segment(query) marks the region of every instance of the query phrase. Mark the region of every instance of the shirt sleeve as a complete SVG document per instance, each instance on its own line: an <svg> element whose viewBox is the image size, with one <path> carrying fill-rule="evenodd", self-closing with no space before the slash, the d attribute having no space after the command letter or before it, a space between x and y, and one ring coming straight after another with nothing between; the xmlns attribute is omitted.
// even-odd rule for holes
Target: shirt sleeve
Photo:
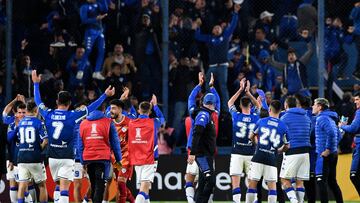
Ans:
<svg viewBox="0 0 360 203"><path fill-rule="evenodd" d="M7 125L8 125L14 122L15 121L15 117L13 116L11 116L7 114L6 114L4 111L2 115L3 123Z"/></svg>
<svg viewBox="0 0 360 203"><path fill-rule="evenodd" d="M165 123L165 119L163 114L159 107L156 104L153 108L155 112L156 116L155 120L155 124L157 129L161 127L161 125L162 125Z"/></svg>
<svg viewBox="0 0 360 203"><path fill-rule="evenodd" d="M357 133L359 132L360 124L360 110L359 110L355 112L357 113L356 114L354 119L352 123L350 124L352 125L347 125L341 126L341 130L342 128L345 132L352 133Z"/></svg>
<svg viewBox="0 0 360 203"><path fill-rule="evenodd" d="M35 102L39 109L40 114L45 118L46 118L48 114L51 110L47 108L43 102L42 103L41 96L39 88L39 83L34 83L34 98Z"/></svg>
<svg viewBox="0 0 360 203"><path fill-rule="evenodd" d="M190 94L188 98L188 111L190 115L192 114L196 107L196 97L201 90L201 86L199 85L195 86L195 87Z"/></svg>
<svg viewBox="0 0 360 203"><path fill-rule="evenodd" d="M194 127L195 126L201 126L205 128L209 121L209 115L207 113L203 112L198 112L200 113L196 116L195 121Z"/></svg>
<svg viewBox="0 0 360 203"><path fill-rule="evenodd" d="M119 162L121 161L121 156L122 158L120 143L119 137L114 124L115 123L111 122L110 131L110 142L112 150L114 153L116 161Z"/></svg>
<svg viewBox="0 0 360 203"><path fill-rule="evenodd" d="M216 112L217 110L219 114L220 112L221 102L220 97L217 91L216 92L216 88L212 87L210 88L210 92L214 94L216 98L215 108Z"/></svg>

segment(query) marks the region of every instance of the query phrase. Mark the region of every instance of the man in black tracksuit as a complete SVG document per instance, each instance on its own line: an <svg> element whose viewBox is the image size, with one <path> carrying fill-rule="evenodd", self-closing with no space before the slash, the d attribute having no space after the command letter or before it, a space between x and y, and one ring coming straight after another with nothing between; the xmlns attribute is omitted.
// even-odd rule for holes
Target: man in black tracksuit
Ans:
<svg viewBox="0 0 360 203"><path fill-rule="evenodd" d="M210 196L213 192L215 184L214 163L214 155L216 148L216 132L214 123L212 119L212 114L215 109L216 98L214 94L209 93L204 96L203 105L198 112L195 119L194 126L193 130L192 147L188 161L191 165L195 160L200 169L199 177L199 183L198 188L195 195L195 202L200 203L207 203Z"/></svg>

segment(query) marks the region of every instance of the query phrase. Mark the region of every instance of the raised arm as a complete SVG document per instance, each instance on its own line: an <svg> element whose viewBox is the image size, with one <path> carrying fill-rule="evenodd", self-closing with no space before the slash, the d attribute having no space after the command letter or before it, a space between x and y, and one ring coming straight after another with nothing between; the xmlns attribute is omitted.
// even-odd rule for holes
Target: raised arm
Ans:
<svg viewBox="0 0 360 203"><path fill-rule="evenodd" d="M23 101L21 102L25 103L25 97L22 95L18 94L15 99L10 102L10 103L6 105L3 111L2 115L3 123L5 124L9 124L13 122L15 117L7 115L12 111L12 110L14 106L17 101Z"/></svg>
<svg viewBox="0 0 360 203"><path fill-rule="evenodd" d="M161 128L159 127L165 123L165 118L162 112L158 106L157 103L157 99L155 95L153 95L151 100L150 102L153 106L154 111L156 115L155 123L157 128Z"/></svg>
<svg viewBox="0 0 360 203"><path fill-rule="evenodd" d="M111 86L109 86L105 91L105 93L100 96L97 100L93 102L88 106L87 105L88 113L90 113L95 110L103 103L106 98L106 97L110 97L114 95L115 93L115 88Z"/></svg>
<svg viewBox="0 0 360 203"><path fill-rule="evenodd" d="M360 110L357 110L356 113L355 117L353 121L350 125L340 125L340 128L344 130L344 131L348 133L352 133L354 134L359 132L360 126Z"/></svg>
<svg viewBox="0 0 360 203"><path fill-rule="evenodd" d="M198 75L199 79L199 84L193 89L188 98L188 111L190 115L192 114L196 107L196 97L201 91L201 86L203 85L204 81L204 74L201 72L200 71Z"/></svg>
<svg viewBox="0 0 360 203"><path fill-rule="evenodd" d="M237 99L240 95L244 89L244 85L245 85L246 78L243 78L240 82L240 87L236 93L229 99L228 104L228 108L231 109L231 108L234 104Z"/></svg>
<svg viewBox="0 0 360 203"><path fill-rule="evenodd" d="M314 51L313 46L311 42L308 42L307 45L307 50L304 54L304 55L298 60L304 64L308 64L312 56Z"/></svg>
<svg viewBox="0 0 360 203"><path fill-rule="evenodd" d="M211 75L211 76L209 84L210 90L210 92L214 94L216 98L215 109L217 111L220 113L221 106L221 102L220 97L216 90L214 86L214 77L212 72Z"/></svg>
<svg viewBox="0 0 360 203"><path fill-rule="evenodd" d="M251 84L250 86L250 81L248 80L247 79L245 91L246 96L248 96L253 104L254 105L255 105L258 110L259 108L260 110L261 106L257 101L255 97L251 94L250 90Z"/></svg>
<svg viewBox="0 0 360 203"><path fill-rule="evenodd" d="M238 21L238 13L240 9L240 4L235 4L234 7L234 12L232 14L232 18L230 23L226 28L224 31L224 37L226 38L230 37L230 36L234 31L237 25Z"/></svg>
<svg viewBox="0 0 360 203"><path fill-rule="evenodd" d="M284 63L279 62L274 59L274 55L272 55L269 59L269 64L274 67L280 70L281 71L285 68L286 64ZM278 45L274 43L275 44L270 45L270 50L274 52L277 49Z"/></svg>

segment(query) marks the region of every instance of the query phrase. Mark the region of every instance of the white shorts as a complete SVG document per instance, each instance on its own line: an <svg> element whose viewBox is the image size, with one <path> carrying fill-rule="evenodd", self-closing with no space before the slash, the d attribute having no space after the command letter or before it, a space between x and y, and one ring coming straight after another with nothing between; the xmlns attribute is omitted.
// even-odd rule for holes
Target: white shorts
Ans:
<svg viewBox="0 0 360 203"><path fill-rule="evenodd" d="M198 175L199 173L199 168L196 162L195 161L191 164L187 163L186 172L188 174L194 175Z"/></svg>
<svg viewBox="0 0 360 203"><path fill-rule="evenodd" d="M310 162L309 153L301 153L303 154L284 155L281 169L280 173L280 177L286 179L290 179L295 178L299 180L309 180L310 176Z"/></svg>
<svg viewBox="0 0 360 203"><path fill-rule="evenodd" d="M249 179L258 181L263 177L265 181L270 182L277 182L278 175L277 173L277 169L276 167L263 164L254 162L251 162L250 167L249 175Z"/></svg>
<svg viewBox="0 0 360 203"><path fill-rule="evenodd" d="M47 180L46 172L45 167L43 163L20 163L18 164L19 182L29 182L33 179L36 184L37 184Z"/></svg>
<svg viewBox="0 0 360 203"><path fill-rule="evenodd" d="M7 172L6 176L7 180L16 180L14 181L18 182L18 167L16 166L13 167L13 170L9 170L11 169L7 166L9 166L9 162L8 159L6 164L7 168Z"/></svg>
<svg viewBox="0 0 360 203"><path fill-rule="evenodd" d="M82 164L78 162L75 162L74 167L74 180L80 180L84 177L85 173L84 169Z"/></svg>
<svg viewBox="0 0 360 203"><path fill-rule="evenodd" d="M241 155L239 154L231 154L230 167L230 176L242 176L245 174L243 173L249 174L251 160L252 158L252 156Z"/></svg>
<svg viewBox="0 0 360 203"><path fill-rule="evenodd" d="M50 170L52 177L55 182L60 180L60 178L70 180L68 181L73 181L74 177L74 169L75 161L72 159L59 159L49 158L49 164Z"/></svg>
<svg viewBox="0 0 360 203"><path fill-rule="evenodd" d="M147 165L135 166L136 178L137 185L138 184L140 184L142 182L150 182L152 183L154 179L155 171L155 164L149 164Z"/></svg>

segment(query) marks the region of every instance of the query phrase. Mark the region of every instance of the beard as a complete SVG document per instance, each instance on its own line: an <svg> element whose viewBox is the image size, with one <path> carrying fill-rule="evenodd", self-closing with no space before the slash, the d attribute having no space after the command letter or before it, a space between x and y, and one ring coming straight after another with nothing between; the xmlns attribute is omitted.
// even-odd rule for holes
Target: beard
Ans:
<svg viewBox="0 0 360 203"><path fill-rule="evenodd" d="M120 116L117 114L115 114L111 113L111 115L110 113L111 119L116 119Z"/></svg>

